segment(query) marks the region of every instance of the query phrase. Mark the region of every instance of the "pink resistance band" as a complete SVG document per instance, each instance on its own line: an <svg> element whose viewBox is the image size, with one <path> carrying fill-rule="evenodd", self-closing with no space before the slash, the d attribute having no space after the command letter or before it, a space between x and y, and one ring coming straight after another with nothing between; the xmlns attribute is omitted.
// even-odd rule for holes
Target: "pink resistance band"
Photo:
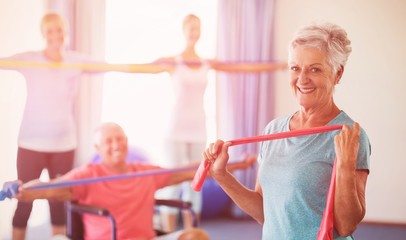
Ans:
<svg viewBox="0 0 406 240"><path fill-rule="evenodd" d="M335 192L336 168L336 159L334 162L331 179L326 202L326 206L324 211L319 229L316 240L331 240L333 239L334 217L334 196Z"/></svg>
<svg viewBox="0 0 406 240"><path fill-rule="evenodd" d="M264 141L301 136L320 133L342 129L342 125L332 125L330 126L325 126L313 128L297 130L290 131L253 137L251 137L233 140L230 141L232 146L250 143L254 143ZM335 169L336 161L334 161L333 170L325 208L319 230L316 240L329 240L333 239L334 211L334 202L335 180ZM196 173L192 182L192 188L196 191L200 191L209 170L212 164L206 161L202 161Z"/></svg>

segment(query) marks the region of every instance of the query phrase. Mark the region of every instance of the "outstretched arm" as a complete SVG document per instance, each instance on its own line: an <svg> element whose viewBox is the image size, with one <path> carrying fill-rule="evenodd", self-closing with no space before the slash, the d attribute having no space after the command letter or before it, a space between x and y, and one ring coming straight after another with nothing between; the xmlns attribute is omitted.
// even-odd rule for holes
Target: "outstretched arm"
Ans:
<svg viewBox="0 0 406 240"><path fill-rule="evenodd" d="M210 171L211 175L234 202L245 212L255 219L258 223L263 224L264 220L263 205L263 199L262 190L258 180L256 184L255 190L251 190L242 185L229 171L226 166L229 158L228 152L228 148L231 144L231 142L225 142L219 140L215 143L211 143L209 149L208 147L204 153L205 161L213 162Z"/></svg>
<svg viewBox="0 0 406 240"><path fill-rule="evenodd" d="M171 71L171 66L163 64L151 63L149 64L128 64L127 67L128 67L127 72L130 73L156 73L167 72Z"/></svg>
<svg viewBox="0 0 406 240"><path fill-rule="evenodd" d="M180 172L175 173L170 176L169 180L167 185L170 185L177 184L184 181L189 181L193 179L195 175L197 169L201 161L197 161L191 165L189 165L190 167L194 166L197 168L191 170ZM227 167L229 171L241 170L246 169L251 166L256 162L256 157L254 156L248 156L242 161L241 161L229 164Z"/></svg>
<svg viewBox="0 0 406 240"><path fill-rule="evenodd" d="M219 71L230 72L251 72L270 71L283 70L287 68L287 63L285 62L265 63L263 62L257 63L243 63L245 62L237 63L231 63L216 61L215 60L210 62L211 67L215 70Z"/></svg>
<svg viewBox="0 0 406 240"><path fill-rule="evenodd" d="M168 72L172 72L175 66L174 58L172 57L168 57L166 58L160 58L150 63L144 64L129 64L127 65L128 69L128 72L133 73L155 73Z"/></svg>
<svg viewBox="0 0 406 240"><path fill-rule="evenodd" d="M20 70L19 66L14 63L16 62L20 62L20 54L17 54L12 56L6 57L0 57L0 69L3 70L11 70L18 71Z"/></svg>
<svg viewBox="0 0 406 240"><path fill-rule="evenodd" d="M167 62L156 62L141 64L112 64L105 62L98 61L96 62L79 63L59 62L44 62L22 61L10 59L0 59L0 69L11 70L18 70L24 68L37 68L60 69L78 69L82 70L85 74L100 74L108 72L113 72L138 73L158 73L172 70L174 64L170 64Z"/></svg>
<svg viewBox="0 0 406 240"><path fill-rule="evenodd" d="M58 179L54 179L47 183L42 182L37 179L26 183L21 185L18 192L14 197L21 201L30 202L37 199L59 200L60 201L68 200L72 199L72 192L70 187L59 188L37 189L29 189L32 187L50 183L56 183L63 180Z"/></svg>
<svg viewBox="0 0 406 240"><path fill-rule="evenodd" d="M48 67L55 68L55 67L60 68L78 68L84 70L85 73L96 74L111 72L116 71L114 72L135 73L158 73L168 71L172 68L170 65L158 62L147 63L139 64L117 64L103 63L100 62L96 63L74 64L64 63L60 64L54 63Z"/></svg>

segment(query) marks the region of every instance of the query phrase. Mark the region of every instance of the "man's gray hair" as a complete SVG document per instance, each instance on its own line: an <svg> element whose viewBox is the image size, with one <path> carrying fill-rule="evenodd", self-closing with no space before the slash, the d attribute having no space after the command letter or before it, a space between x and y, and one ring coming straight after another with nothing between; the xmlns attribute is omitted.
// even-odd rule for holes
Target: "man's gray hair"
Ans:
<svg viewBox="0 0 406 240"><path fill-rule="evenodd" d="M96 145L100 144L100 141L102 130L109 127L117 128L121 130L123 133L125 137L126 135L124 130L119 124L112 122L105 122L100 125L94 130L93 139L94 144Z"/></svg>

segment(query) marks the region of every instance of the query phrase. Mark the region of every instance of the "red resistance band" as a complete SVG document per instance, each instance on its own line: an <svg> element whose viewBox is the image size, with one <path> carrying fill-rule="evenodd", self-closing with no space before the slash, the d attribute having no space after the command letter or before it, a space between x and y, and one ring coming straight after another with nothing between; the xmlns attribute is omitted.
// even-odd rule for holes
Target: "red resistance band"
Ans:
<svg viewBox="0 0 406 240"><path fill-rule="evenodd" d="M342 129L342 125L333 125L329 126L325 126L313 128L306 129L296 130L291 131L252 137L245 138L233 140L230 141L232 146L243 144L253 143L271 140L301 136L320 133ZM334 202L335 180L335 160L329 189L326 204L318 234L316 240L329 240L334 239L332 235L334 222ZM206 161L202 161L200 164L192 182L192 188L196 191L200 191L209 170L212 164Z"/></svg>
<svg viewBox="0 0 406 240"><path fill-rule="evenodd" d="M319 229L316 240L333 240L334 217L334 199L335 193L336 167L336 159L334 162L331 179L326 202L326 206L324 211Z"/></svg>
<svg viewBox="0 0 406 240"><path fill-rule="evenodd" d="M227 141L231 142L231 146L265 141L272 140L301 136L320 133L325 132L337 130L341 130L343 125L332 125L330 126L325 126L306 129L295 130L291 131L265 135L238 139ZM211 165L208 161L202 161L200 164L192 182L192 188L196 191L200 191Z"/></svg>

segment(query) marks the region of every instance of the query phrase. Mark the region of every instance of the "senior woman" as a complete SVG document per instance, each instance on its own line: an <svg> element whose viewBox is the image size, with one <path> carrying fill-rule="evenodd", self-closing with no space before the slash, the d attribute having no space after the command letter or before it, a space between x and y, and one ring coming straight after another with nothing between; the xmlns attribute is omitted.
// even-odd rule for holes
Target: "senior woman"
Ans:
<svg viewBox="0 0 406 240"><path fill-rule="evenodd" d="M219 140L209 146L204 153L205 161L213 162L210 172L212 176L239 207L263 225L262 239L316 239L325 204L334 162L336 158L336 180L334 210L334 239L353 239L352 234L365 215L365 190L369 169L370 143L365 131L335 104L333 96L335 87L341 80L346 62L351 51L350 42L344 29L331 23L318 23L299 29L289 45L290 86L299 104L299 109L291 115L275 119L266 126L264 133L268 134L328 125L343 125L342 130L293 138L262 142L259 151L259 171L255 190L247 189L236 180L226 168L230 143Z"/></svg>

